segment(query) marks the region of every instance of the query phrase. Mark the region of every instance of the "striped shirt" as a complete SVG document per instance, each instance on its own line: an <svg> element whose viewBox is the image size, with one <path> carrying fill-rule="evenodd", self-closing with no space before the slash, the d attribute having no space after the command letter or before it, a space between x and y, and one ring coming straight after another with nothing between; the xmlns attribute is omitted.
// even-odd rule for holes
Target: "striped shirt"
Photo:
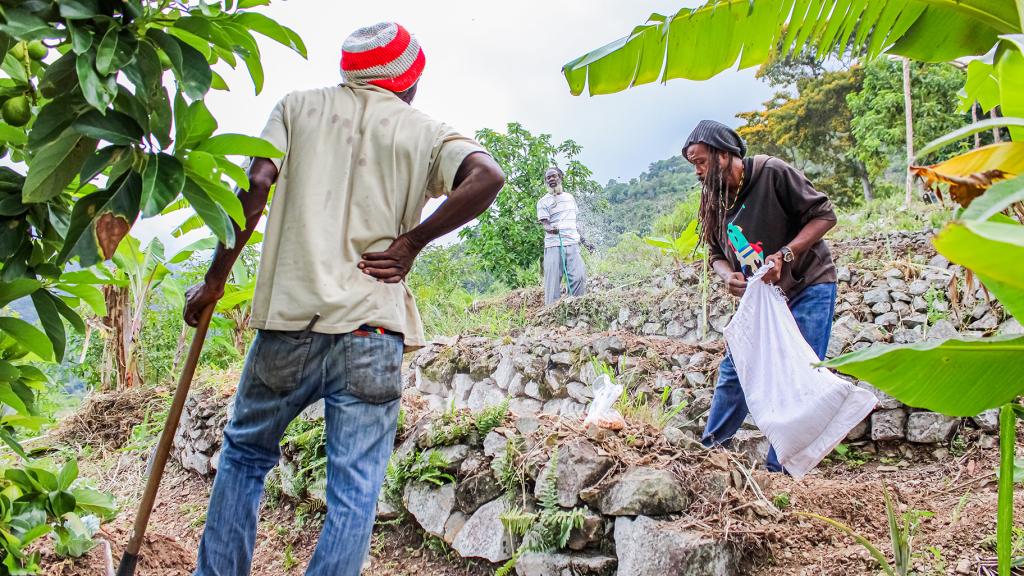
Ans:
<svg viewBox="0 0 1024 576"><path fill-rule="evenodd" d="M542 197L537 204L537 214L538 220L548 220L550 224L558 229L558 234L546 233L545 238L545 248L556 247L560 246L559 235L561 236L561 245L573 245L579 243L580 239L576 221L578 208L573 196L565 191L557 195L549 193Z"/></svg>

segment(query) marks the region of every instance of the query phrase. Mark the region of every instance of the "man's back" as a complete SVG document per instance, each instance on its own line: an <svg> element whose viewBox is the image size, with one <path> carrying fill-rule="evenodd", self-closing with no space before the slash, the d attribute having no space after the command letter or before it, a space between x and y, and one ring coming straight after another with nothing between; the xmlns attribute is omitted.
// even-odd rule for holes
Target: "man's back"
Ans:
<svg viewBox="0 0 1024 576"><path fill-rule="evenodd" d="M422 329L412 296L404 283L384 284L360 272L357 265L363 253L386 249L396 237L416 226L427 198L450 192L457 167L469 152L481 150L479 145L403 102L392 92L372 86L354 88L339 86L288 94L276 107L262 136L287 153L278 163L279 178L268 222L254 304L253 326L260 329L299 330L306 326L315 313L323 315L316 326L318 332L345 333L367 323L405 334L407 346L422 346Z"/></svg>

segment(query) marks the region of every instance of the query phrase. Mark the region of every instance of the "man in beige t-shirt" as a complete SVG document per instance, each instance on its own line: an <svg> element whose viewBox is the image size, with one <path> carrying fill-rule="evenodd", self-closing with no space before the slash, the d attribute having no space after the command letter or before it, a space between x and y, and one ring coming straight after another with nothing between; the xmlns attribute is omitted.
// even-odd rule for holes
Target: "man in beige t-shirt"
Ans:
<svg viewBox="0 0 1024 576"><path fill-rule="evenodd" d="M261 136L286 153L280 160L257 158L250 164L250 189L240 195L247 217L245 230L236 229L235 248L219 247L203 283L190 290L184 318L194 326L203 310L221 297L232 265L260 219L272 184L277 188L268 219L253 305L252 326L259 330L248 355L236 395L234 413L227 426L195 574L204 576L249 574L265 474L278 462L280 441L287 425L307 406L324 398L327 461L327 518L306 574L357 576L367 553L379 492L394 439L399 408L403 351L424 345L423 331L414 300L404 280L417 255L428 243L478 216L491 204L504 183L503 172L479 144L410 106L425 60L417 40L396 23L383 23L356 31L344 42L341 65L344 85L288 94L275 108ZM422 224L421 212L428 199L447 195L446 201Z"/></svg>

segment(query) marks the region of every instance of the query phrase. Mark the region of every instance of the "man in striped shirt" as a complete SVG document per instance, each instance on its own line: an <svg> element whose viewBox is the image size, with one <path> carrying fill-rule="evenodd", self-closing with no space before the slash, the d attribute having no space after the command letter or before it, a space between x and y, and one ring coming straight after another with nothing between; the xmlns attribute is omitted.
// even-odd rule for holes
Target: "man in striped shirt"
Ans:
<svg viewBox="0 0 1024 576"><path fill-rule="evenodd" d="M544 270L544 284L545 306L555 302L561 297L561 281L565 278L568 291L572 296L579 296L585 293L586 270L579 249L582 239L577 224L577 207L574 197L562 189L563 173L558 167L551 167L545 173L545 182L550 191L537 202L537 217L545 231Z"/></svg>

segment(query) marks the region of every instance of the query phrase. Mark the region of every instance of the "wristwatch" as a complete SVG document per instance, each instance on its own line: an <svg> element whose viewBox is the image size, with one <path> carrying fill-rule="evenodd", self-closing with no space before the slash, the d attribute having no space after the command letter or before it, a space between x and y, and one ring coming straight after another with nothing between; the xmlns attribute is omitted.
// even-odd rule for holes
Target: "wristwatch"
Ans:
<svg viewBox="0 0 1024 576"><path fill-rule="evenodd" d="M787 263L794 261L795 256L793 252L789 246L784 246L779 250L783 257L783 261Z"/></svg>

